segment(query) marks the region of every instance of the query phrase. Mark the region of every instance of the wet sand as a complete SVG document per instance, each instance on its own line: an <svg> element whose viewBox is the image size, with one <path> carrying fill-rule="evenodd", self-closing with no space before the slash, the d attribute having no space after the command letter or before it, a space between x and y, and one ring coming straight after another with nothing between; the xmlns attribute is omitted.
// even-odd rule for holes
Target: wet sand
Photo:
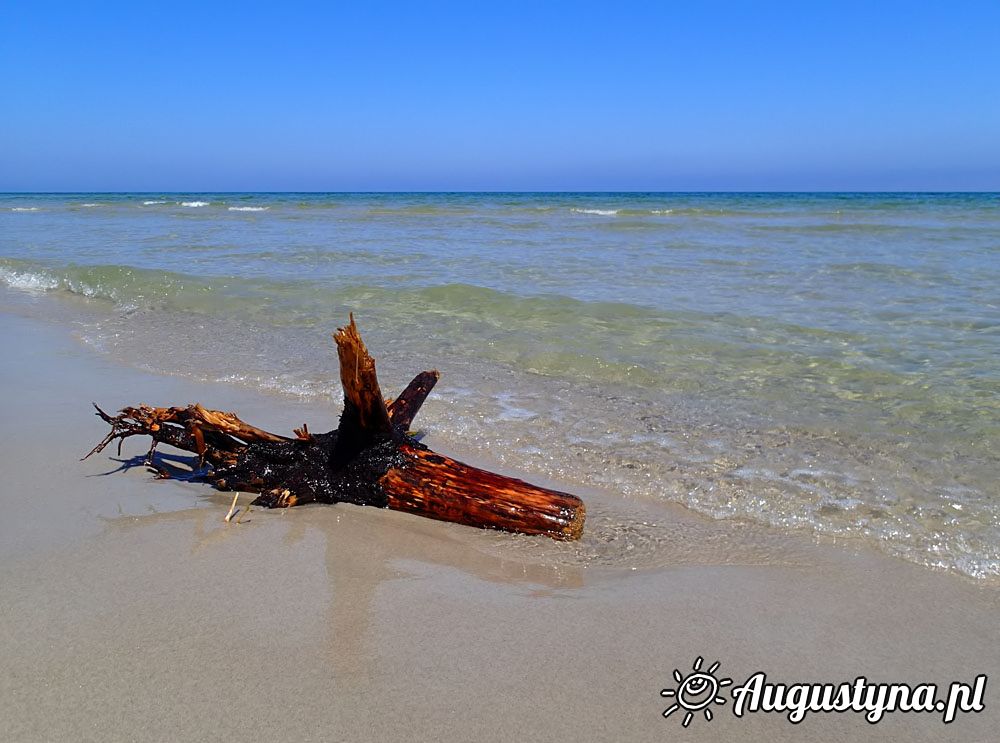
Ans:
<svg viewBox="0 0 1000 743"><path fill-rule="evenodd" d="M252 512L242 524L223 523L231 497L196 483L156 481L140 465L123 471L113 448L84 462L77 461L106 431L87 406L199 401L279 432L307 421L313 431L333 426L339 408L141 372L115 365L79 346L62 327L6 313L0 328L3 486L0 495L0 741L368 740L806 740L993 741L1000 722L1000 589L877 555L861 545L824 543L735 521L712 522L677 507L627 502L611 494L582 490L591 512L586 536L580 546L485 532L396 513L341 505ZM937 714L892 713L873 727L858 714L811 714L798 726L776 713L733 717L730 698L711 722L661 717L675 667L686 673L698 655L739 683L759 669L781 682L849 682L862 675L884 682L947 684L989 674L984 710L944 725ZM428 432L427 444L461 457L460 446ZM126 442L125 462L146 453L143 443Z"/></svg>

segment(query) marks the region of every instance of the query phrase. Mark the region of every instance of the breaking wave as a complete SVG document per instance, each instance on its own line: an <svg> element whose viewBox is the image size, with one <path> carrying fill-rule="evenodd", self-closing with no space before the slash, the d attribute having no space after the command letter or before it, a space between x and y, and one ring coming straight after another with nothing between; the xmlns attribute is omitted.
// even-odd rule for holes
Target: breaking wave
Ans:
<svg viewBox="0 0 1000 743"><path fill-rule="evenodd" d="M604 209L582 208L575 208L575 207L570 210L575 213L605 216L613 216L618 214L620 210L614 209Z"/></svg>

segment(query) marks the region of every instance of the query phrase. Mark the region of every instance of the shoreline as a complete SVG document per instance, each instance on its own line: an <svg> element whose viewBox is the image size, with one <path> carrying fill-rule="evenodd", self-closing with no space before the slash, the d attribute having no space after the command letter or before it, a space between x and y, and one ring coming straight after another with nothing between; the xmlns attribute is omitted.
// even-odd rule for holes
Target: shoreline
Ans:
<svg viewBox="0 0 1000 743"><path fill-rule="evenodd" d="M0 662L7 671L0 682L0 737L11 742L67 738L104 740L267 739L503 740L526 735L553 740L658 739L683 732L687 740L875 739L988 741L1000 722L1000 697L987 685L984 712L961 716L947 727L934 715L890 714L874 727L855 714L813 715L797 727L775 713L736 718L721 706L711 724L699 718L685 731L675 719L663 720L660 690L700 655L737 681L759 670L787 682L842 682L864 675L876 681L946 684L1000 673L1000 589L884 556L867 546L834 544L737 521L713 521L675 505L633 503L595 491L581 492L590 512L580 546L482 531L387 511L341 505L252 512L243 525L222 523L231 497L195 483L156 481L142 467L115 473L114 451L76 462L104 432L86 408L92 398L104 405L204 402L276 431L336 417L334 402L299 401L124 368L77 345L60 326L5 313L0 339L11 352L2 363L4 519L0 521L0 584L6 588ZM427 442L473 464L489 464L432 437ZM145 453L141 445L126 443L123 460Z"/></svg>
<svg viewBox="0 0 1000 743"><path fill-rule="evenodd" d="M118 196L101 209L78 208L80 200L52 197L30 215L0 214L10 238L0 265L0 296L18 292L51 298L45 312L82 314L74 323L81 340L126 365L316 398L330 393L329 333L353 310L379 359L384 387L392 391L426 363L444 374L420 423L509 467L598 485L634 499L672 500L702 514L873 542L886 554L1000 583L1000 547L994 473L1000 468L994 307L987 290L999 223L989 198L850 198L617 195L600 198L571 194L561 198L414 197L357 195L344 199L251 195L239 203L267 211L239 214L213 196L189 203Z"/></svg>
<svg viewBox="0 0 1000 743"><path fill-rule="evenodd" d="M677 453L675 442L687 438L686 427L703 424L679 398L673 400L677 407L657 417L670 422L670 434L637 435L643 442L665 436L667 464L658 468L658 479L650 479L636 491L633 484L619 481L627 455L602 474L593 459L573 459L581 453L576 446L555 442L560 456L548 456L538 442L528 447L519 437L540 421L547 436L560 435L559 417L527 418L527 426L506 426L510 421L521 422L526 411L516 408L517 382L503 366L493 379L481 378L463 366L447 370L452 361L445 354L443 382L437 385L417 424L430 428L429 443L470 464L596 499L601 507L610 505L611 513L628 511L632 522L642 526L616 554L600 555L593 551L575 560L576 564L600 563L662 550L656 528L661 514L668 513L671 520L711 526L709 540L717 544L735 523L737 532L756 542L776 541L785 547L796 539L889 557L953 575L977 585L1000 587L1000 581L974 558L971 568L949 559L935 561L933 553L914 555L896 543L871 535L831 532L797 514L769 490L761 502L773 512L743 514L739 508L712 508L709 493L717 487L755 503L753 488L733 490L733 460L739 460L739 451L711 462L719 453L709 431L720 423L713 417L708 429L695 428L693 439L705 438L706 474L721 465L708 480L690 477L683 454L678 467L667 465ZM81 353L94 355L112 367L175 381L179 389L210 390L211 400L235 399L245 401L229 406L241 410L260 406L265 415L274 415L275 409L301 410L303 420L315 421L317 414L326 418L318 427L335 427L340 405L329 394L340 394L333 381L312 383L306 392L289 391L280 386L260 386L253 376L200 374L169 367L170 345L154 333L155 346L146 353L139 345L147 336L139 331L125 346L108 348L93 340L92 329L108 320L107 308L94 307L91 299L75 295L48 297L46 293L0 288L0 313L50 325L72 336ZM786 450L787 435L762 425L745 429L740 412L729 410L737 426L758 451L772 446L785 453L784 463L798 479L819 484L832 473L814 468L812 450ZM379 369L388 390L402 384L415 366L390 343ZM642 567L690 562L689 554L712 561L693 536L677 551L637 562ZM491 411L469 404L470 389L462 380L488 385ZM559 406L579 408L566 385L548 385L561 396ZM576 425L585 420L584 437L593 425L586 417L592 408L575 409ZM877 452L843 450L841 455L876 458ZM122 311L117 319L124 330L135 320L134 316ZM188 344L190 328L186 326L183 336L172 336L173 342ZM302 421L272 425L273 430L289 430ZM871 505L872 523L880 519L879 506ZM629 524L617 525L619 534L629 537ZM327 333L317 333L313 341L329 342ZM184 402L179 399L158 399L168 405ZM322 345L314 353L324 360ZM593 390L582 384L584 397ZM595 441L585 438L584 455L588 446ZM891 484L879 483L885 494ZM137 403L133 399L109 405ZM195 333L205 326L194 322ZM766 477L759 485L769 487ZM219 402L208 406L226 407Z"/></svg>

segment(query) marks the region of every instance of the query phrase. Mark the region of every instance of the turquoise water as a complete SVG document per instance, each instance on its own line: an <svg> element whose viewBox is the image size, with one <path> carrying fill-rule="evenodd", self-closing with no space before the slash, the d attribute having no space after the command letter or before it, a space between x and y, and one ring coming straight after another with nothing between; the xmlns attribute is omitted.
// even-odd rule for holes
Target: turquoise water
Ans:
<svg viewBox="0 0 1000 743"><path fill-rule="evenodd" d="M440 393L420 417L423 427L522 468L607 487L627 498L676 500L709 515L871 540L893 555L987 579L1000 574L1000 194L62 194L0 196L0 281L7 301L65 317L94 348L151 368L298 395L327 395L337 389L329 334L353 310L377 358L387 392L424 367L442 369Z"/></svg>

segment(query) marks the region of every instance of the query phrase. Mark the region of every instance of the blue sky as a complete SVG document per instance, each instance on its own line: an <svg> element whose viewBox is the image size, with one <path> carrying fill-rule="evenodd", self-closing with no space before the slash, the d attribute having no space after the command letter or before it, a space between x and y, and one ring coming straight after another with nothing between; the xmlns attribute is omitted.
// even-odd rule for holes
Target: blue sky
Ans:
<svg viewBox="0 0 1000 743"><path fill-rule="evenodd" d="M1000 190L1000 2L637 2L183 3L52 3L38 0L7 5L0 29L0 190Z"/></svg>

